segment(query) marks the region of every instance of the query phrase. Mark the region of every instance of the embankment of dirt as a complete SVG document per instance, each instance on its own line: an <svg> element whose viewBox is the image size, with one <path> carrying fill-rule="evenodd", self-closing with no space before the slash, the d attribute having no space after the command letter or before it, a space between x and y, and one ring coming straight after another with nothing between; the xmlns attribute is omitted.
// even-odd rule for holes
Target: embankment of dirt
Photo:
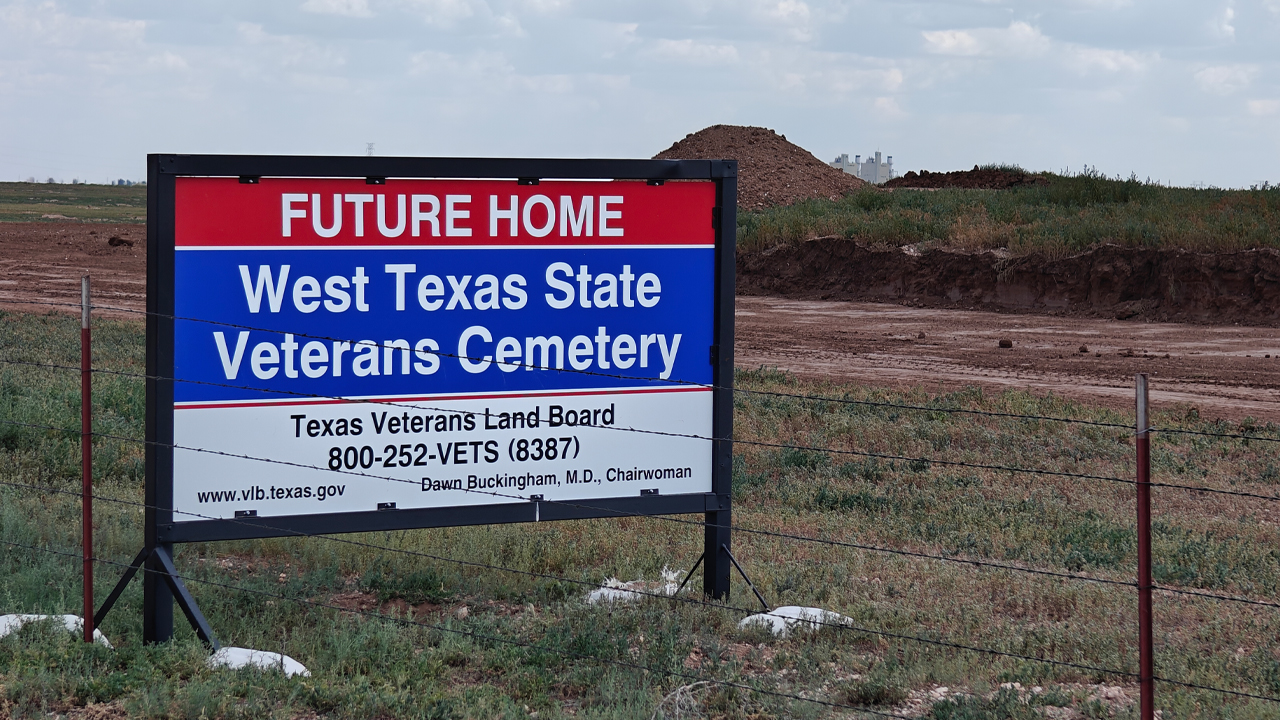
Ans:
<svg viewBox="0 0 1280 720"><path fill-rule="evenodd" d="M1012 258L998 251L969 252L937 250L920 253L911 249L874 249L842 238L821 238L738 257L738 293L745 295L778 295L795 298L918 303L933 306L1057 313L1163 321L1231 323L1265 326L1280 326L1280 252L1270 249L1208 254L1177 250L1156 250L1105 245L1078 255L1059 259L1035 255Z"/></svg>
<svg viewBox="0 0 1280 720"><path fill-rule="evenodd" d="M1005 189L1035 185L1048 185L1049 181L1045 177L1020 171L991 168L981 168L975 165L971 171L933 172L926 170L908 172L904 175L890 180L881 186L885 188L920 188L931 189L954 188L977 189Z"/></svg>

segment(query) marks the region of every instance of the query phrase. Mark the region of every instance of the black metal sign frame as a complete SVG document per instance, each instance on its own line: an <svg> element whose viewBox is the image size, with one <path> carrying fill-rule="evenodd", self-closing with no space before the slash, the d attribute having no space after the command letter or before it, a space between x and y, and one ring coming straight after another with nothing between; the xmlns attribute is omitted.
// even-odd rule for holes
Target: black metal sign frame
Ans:
<svg viewBox="0 0 1280 720"><path fill-rule="evenodd" d="M160 642L172 638L174 601L204 641L216 648L218 641L173 567L173 545L190 542L557 520L704 513L703 587L707 597L727 599L732 556L730 551L736 207L737 161L728 160L630 160L168 155L148 155L148 233L146 430L145 547L95 617L102 620L136 570L144 568L144 642ZM714 344L710 352L713 369L713 439L712 492L602 499L567 503L533 501L441 508L433 508L174 522L173 500L174 434L175 187L177 178L184 177L238 177L249 183L264 177L309 178L362 178L377 184L388 179L507 179L525 183L542 179L644 180L653 183L680 180L702 180L716 183L716 202L710 222L715 229Z"/></svg>

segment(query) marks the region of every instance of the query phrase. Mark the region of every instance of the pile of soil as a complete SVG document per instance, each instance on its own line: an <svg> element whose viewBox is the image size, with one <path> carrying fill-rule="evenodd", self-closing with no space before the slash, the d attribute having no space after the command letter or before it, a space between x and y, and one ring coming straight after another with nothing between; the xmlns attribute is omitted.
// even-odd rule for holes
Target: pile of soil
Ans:
<svg viewBox="0 0 1280 720"><path fill-rule="evenodd" d="M929 189L950 188L981 189L999 189L1048 184L1048 180L1042 176L1010 170L982 169L975 165L972 170L935 173L925 170L908 172L883 184L884 188L925 188Z"/></svg>
<svg viewBox="0 0 1280 720"><path fill-rule="evenodd" d="M820 198L837 199L866 185L864 181L826 164L802 148L786 140L785 136L761 127L726 125L714 125L685 137L654 157L658 159L735 159L739 161L738 208L749 210L792 204L804 200Z"/></svg>
<svg viewBox="0 0 1280 720"><path fill-rule="evenodd" d="M1107 245L1064 259L1034 255L1012 258L999 251L970 252L947 250L920 252L908 248L874 249L846 239L829 237L738 256L738 293L744 295L779 295L795 298L893 302L957 308L1071 314L1124 319L1280 326L1280 250L1262 249L1228 253L1199 253L1182 250L1136 248Z"/></svg>

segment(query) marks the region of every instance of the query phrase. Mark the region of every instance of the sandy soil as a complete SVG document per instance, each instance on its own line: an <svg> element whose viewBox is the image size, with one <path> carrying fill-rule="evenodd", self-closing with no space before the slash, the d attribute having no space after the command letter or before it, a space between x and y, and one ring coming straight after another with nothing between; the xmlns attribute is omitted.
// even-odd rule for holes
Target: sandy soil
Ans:
<svg viewBox="0 0 1280 720"><path fill-rule="evenodd" d="M1246 416L1280 422L1280 329L1233 326L1207 326L923 308L873 303L788 300L774 297L738 297L736 360L738 367L774 366L808 376L833 376L877 385L950 389L970 385L998 388L1025 388L1121 408L1132 409L1134 373L1149 372L1153 408L1169 408L1181 403L1195 406L1205 418L1242 419ZM1000 340L1011 340L1013 348L999 348Z"/></svg>
<svg viewBox="0 0 1280 720"><path fill-rule="evenodd" d="M737 299L737 365L744 367L774 366L810 376L832 376L876 385L951 388L974 384L991 388L1025 388L1128 409L1132 406L1134 372L1150 372L1153 404L1168 407L1184 402L1196 406L1204 417L1241 418L1280 421L1280 328L1142 322L913 307L875 303L791 300L763 295ZM45 312L55 308L14 302L22 299L78 303L81 274L91 272L96 303L145 310L145 227L72 223L0 223L0 307L11 310ZM109 245L112 236L135 243ZM998 348L999 340L1012 340L1013 348Z"/></svg>

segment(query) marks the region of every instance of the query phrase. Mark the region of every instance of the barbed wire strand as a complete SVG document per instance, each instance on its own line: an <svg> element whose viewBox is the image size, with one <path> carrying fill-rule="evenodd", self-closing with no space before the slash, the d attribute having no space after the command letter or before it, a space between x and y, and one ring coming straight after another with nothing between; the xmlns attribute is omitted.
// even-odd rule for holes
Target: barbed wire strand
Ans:
<svg viewBox="0 0 1280 720"><path fill-rule="evenodd" d="M606 374L581 370L557 368L558 372L568 372L614 378L696 385L711 389L727 389L740 393L783 397L808 401L853 404L916 411L972 414L1006 418L1070 423L1129 430L1133 429L1131 425L1069 418L955 408L945 408L829 397L733 388L689 381ZM101 309L194 322L200 322L255 331L281 334L287 331L262 328L206 319L186 317L135 309L101 305L90 305L91 309ZM1280 443L1280 438L1263 437L1239 434L1152 427L1151 431L1175 434L1189 434L1231 439L1251 440ZM82 308L81 304L40 301L6 300L2 302ZM299 337L342 342L358 342L343 339L300 333L291 333ZM499 364L545 370L550 368L507 361L492 361ZM473 357L434 351L433 355L458 359L481 360ZM374 342L371 346L386 348L390 347Z"/></svg>
<svg viewBox="0 0 1280 720"><path fill-rule="evenodd" d="M747 389L676 379L668 379L605 373L569 368L551 368L522 362L490 360L496 364L511 367L561 372L616 379L695 386L707 389L723 389L742 394L780 397L807 401L857 405L915 411L972 414L993 417L1056 422L1133 430L1131 425L1059 417L957 408L947 408L832 397ZM287 331L251 326L227 322L91 304L91 308L107 309L191 322L198 322L239 329L284 335ZM363 346L405 351L402 347L386 345L375 341L361 341L295 332L296 337L337 342L359 343ZM473 361L485 361L483 358L432 350L431 355ZM81 306L64 303L45 303L38 301L19 301L34 304Z"/></svg>
<svg viewBox="0 0 1280 720"><path fill-rule="evenodd" d="M1168 434L1181 434L1188 435L1205 436L1229 439L1253 440L1265 442L1280 442L1280 439L1274 438L1227 433L1221 433L1181 429L1152 427L1150 431Z"/></svg>
<svg viewBox="0 0 1280 720"><path fill-rule="evenodd" d="M447 557L425 552L386 546L324 534L315 534L235 519L229 521L241 525L287 533L287 537L313 538L375 550L553 581L564 582L594 589L603 587L597 583L550 574L512 568L475 561ZM807 619L806 622L817 626L835 628L932 645L1011 658L1116 675L1138 677L1135 673L1096 666L1042 658L999 650L863 627L846 622ZM639 589L627 589L619 592L753 615L758 614L757 609L712 602ZM80 497L80 492L0 480L2 486ZM148 509L166 509L140 502L109 496L93 494L95 500ZM188 511L172 510L176 513L211 520L224 519Z"/></svg>
<svg viewBox="0 0 1280 720"><path fill-rule="evenodd" d="M1276 703L1280 703L1280 698L1226 689L1216 687L1178 681L1157 676L1153 676L1153 680L1164 683L1194 689L1210 691L1245 698L1261 700Z"/></svg>
<svg viewBox="0 0 1280 720"><path fill-rule="evenodd" d="M1225 601L1275 608L1280 608L1280 603L1248 599L1236 596L1232 596L1210 593L1202 591L1191 590L1174 588L1165 586L1153 585L1152 589L1169 593L1192 596Z"/></svg>
<svg viewBox="0 0 1280 720"><path fill-rule="evenodd" d="M660 515L624 511L562 500L541 500L546 503L612 514L617 517L643 517L674 523L726 529L751 534L856 549L950 562L960 564L1001 569L1103 584L1136 587L1135 583L1044 570L1023 568L1019 566L888 548L745 527L736 525L721 525ZM184 446L99 433L94 436L255 461L403 483L417 484L404 479L346 470L335 470L286 461ZM4 424L63 432L78 435L80 431L73 431L51 426L20 422L0 419L0 424ZM464 492L511 499L521 502L530 502L528 497L477 489L463 489Z"/></svg>
<svg viewBox="0 0 1280 720"><path fill-rule="evenodd" d="M482 640L528 648L577 659L599 661L612 665L694 680L705 680L712 683L787 699L798 700L824 705L830 707L871 713L882 716L913 720L904 716L769 690L730 681L711 679L664 669L546 647L533 643L494 636L367 611L352 609L311 600L180 574L172 575L186 582L192 582L338 611L470 637ZM1279 703L1279 698L1155 677L1158 681L1190 688ZM80 559L82 554L0 539L3 544ZM131 567L128 563L97 558L96 562L121 567ZM144 565L140 571L163 574Z"/></svg>
<svg viewBox="0 0 1280 720"><path fill-rule="evenodd" d="M907 716L766 689L742 683L705 677L667 669L550 647L527 641L502 637L358 609L343 607L323 602L180 574L171 575L182 580L304 605L364 616L370 618L463 636L487 642L492 642L535 650L577 660L586 660L688 680L702 681L784 699L803 701L837 709L849 710L904 720L914 720ZM81 554L0 539L2 543L16 547L78 558ZM97 562L122 567L129 567L128 563L97 558ZM143 565L138 571L160 574L167 574Z"/></svg>
<svg viewBox="0 0 1280 720"><path fill-rule="evenodd" d="M982 469L1052 475L1130 484L1136 484L1135 480L1106 476L987 464L980 464L822 447L793 445L736 439L731 442L769 447L855 455L872 458L946 465ZM353 404L369 404L465 415L472 411L436 407L399 401L370 398L349 398L281 389L273 389L179 378L171 378L103 369L95 372L141 378L170 380L175 382L288 395L325 400L341 401ZM1280 496L1182 484L1153 482L1150 486L1276 501L1280 501ZM711 441L724 440L720 438L626 427L604 426L591 426L598 429L659 435ZM23 361L0 359L0 363L79 371L80 367Z"/></svg>
<svg viewBox="0 0 1280 720"><path fill-rule="evenodd" d="M723 441L764 447L852 455L879 459L926 463L969 468L1098 480L1126 484L1135 484L1134 480L1108 476L999 465L933 459L873 452L727 438L627 427L598 425L591 428L603 430L625 432L716 442ZM352 403L365 403L462 415L475 414L470 411L424 405L420 402L412 404L391 400L355 399L295 391L267 389L177 378L160 378L176 382L189 383L273 393L295 395L317 399L334 400ZM302 466L317 469L326 469L312 466ZM191 450L201 451L194 448L181 448ZM142 440L132 439L136 443ZM141 376L151 378L156 376Z"/></svg>

